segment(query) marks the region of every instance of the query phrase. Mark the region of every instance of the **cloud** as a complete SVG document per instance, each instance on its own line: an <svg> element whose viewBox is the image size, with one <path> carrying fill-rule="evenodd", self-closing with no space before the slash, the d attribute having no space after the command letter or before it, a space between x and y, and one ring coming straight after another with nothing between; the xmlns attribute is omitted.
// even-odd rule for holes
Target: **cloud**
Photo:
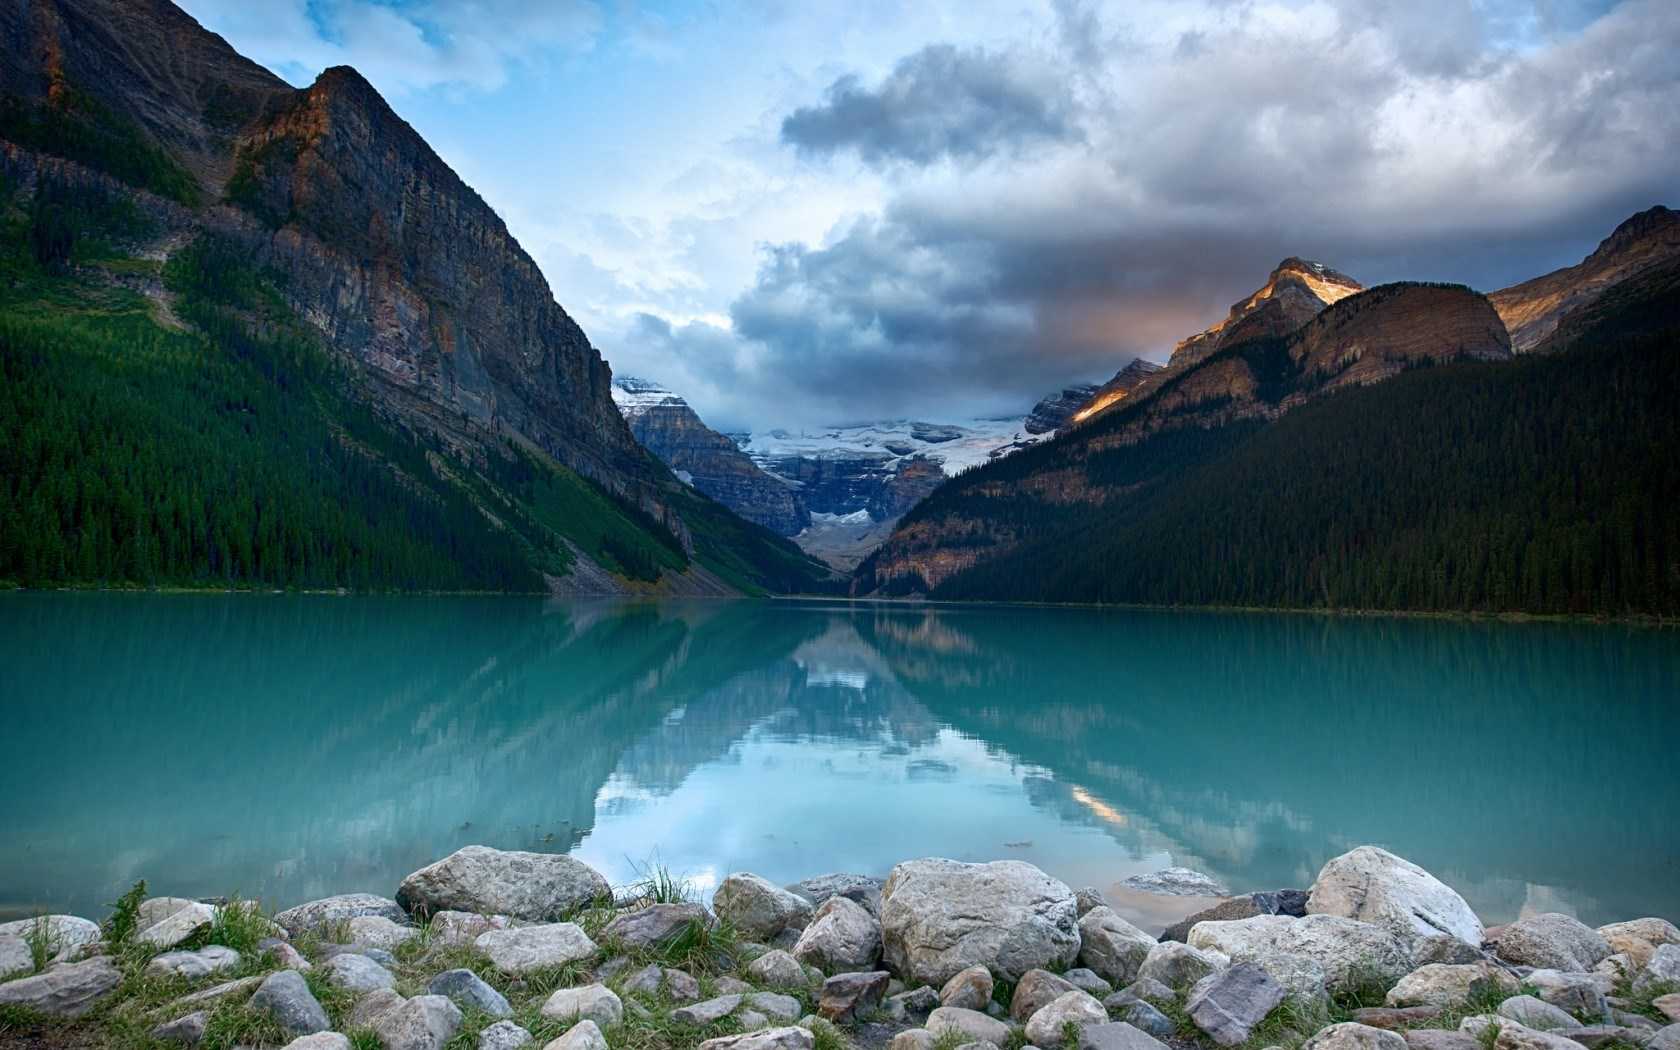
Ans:
<svg viewBox="0 0 1680 1050"><path fill-rule="evenodd" d="M821 104L797 109L781 123L781 139L807 154L826 155L852 149L868 164L879 166L901 161L925 165L944 158L971 161L1005 152L1018 152L1039 143L1076 140L1082 135L1073 117L1074 101L1056 72L1018 55L938 44L928 46L900 60L876 89L865 88L857 76L844 76L831 83Z"/></svg>

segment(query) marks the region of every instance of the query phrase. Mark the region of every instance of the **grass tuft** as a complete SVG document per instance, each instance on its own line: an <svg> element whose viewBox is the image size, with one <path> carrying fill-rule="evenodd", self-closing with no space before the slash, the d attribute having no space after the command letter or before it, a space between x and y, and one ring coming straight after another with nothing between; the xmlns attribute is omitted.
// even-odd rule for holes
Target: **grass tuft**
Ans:
<svg viewBox="0 0 1680 1050"><path fill-rule="evenodd" d="M30 951L33 972L38 973L44 971L53 958L62 947L62 941L47 915L40 915L32 922L26 931L24 939Z"/></svg>
<svg viewBox="0 0 1680 1050"><path fill-rule="evenodd" d="M104 939L115 948L126 946L137 929L139 905L147 897L147 885L145 879L140 879L111 905L113 913L104 921L102 931Z"/></svg>
<svg viewBox="0 0 1680 1050"><path fill-rule="evenodd" d="M220 907L206 937L206 942L225 946L245 954L257 955L259 942L274 935L274 925L263 913L258 902L241 900L237 895Z"/></svg>

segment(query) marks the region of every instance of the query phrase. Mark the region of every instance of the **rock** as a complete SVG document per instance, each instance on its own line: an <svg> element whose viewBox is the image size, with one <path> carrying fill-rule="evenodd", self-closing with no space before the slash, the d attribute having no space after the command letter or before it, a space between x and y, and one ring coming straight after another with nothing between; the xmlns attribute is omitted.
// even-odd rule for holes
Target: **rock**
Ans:
<svg viewBox="0 0 1680 1050"><path fill-rule="evenodd" d="M249 1001L248 1006L254 1011L268 1015L285 1031L294 1036L329 1030L331 1026L326 1012L310 991L301 974L293 970L281 970L265 978Z"/></svg>
<svg viewBox="0 0 1680 1050"><path fill-rule="evenodd" d="M1680 1050L1680 1024L1665 1026L1652 1035L1646 1045L1649 1050Z"/></svg>
<svg viewBox="0 0 1680 1050"><path fill-rule="evenodd" d="M1499 1031L1494 1043L1495 1050L1579 1050L1579 1045L1559 1034L1529 1028L1519 1023L1506 1020L1499 1024ZM1467 1019L1463 1024L1468 1024L1475 1019Z"/></svg>
<svg viewBox="0 0 1680 1050"><path fill-rule="evenodd" d="M701 905L690 903L661 904L657 903L619 913L601 932L602 941L610 945L616 945L628 950L650 949L670 943L697 925L708 928L715 924L711 914Z"/></svg>
<svg viewBox="0 0 1680 1050"><path fill-rule="evenodd" d="M78 1017L90 1010L121 984L122 976L108 957L97 956L81 962L59 964L41 973L0 984L0 1005L13 1005L56 1017Z"/></svg>
<svg viewBox="0 0 1680 1050"><path fill-rule="evenodd" d="M209 988L183 996L174 1000L168 1005L172 1009L192 1004L208 1002L256 988L262 983L265 975L255 975L219 984Z"/></svg>
<svg viewBox="0 0 1680 1050"><path fill-rule="evenodd" d="M0 979L15 973L29 973L34 971L34 962L33 953L28 943L21 937L10 935L0 935Z"/></svg>
<svg viewBox="0 0 1680 1050"><path fill-rule="evenodd" d="M1169 987L1177 989L1191 986L1227 963L1225 959L1210 952L1173 941L1164 941L1151 946L1137 972L1137 977L1154 979Z"/></svg>
<svg viewBox="0 0 1680 1050"><path fill-rule="evenodd" d="M476 845L464 847L447 857L407 876L398 888L397 901L410 912L427 915L442 909L501 915L536 922L550 922L611 894L605 878L588 866L566 855L497 850Z"/></svg>
<svg viewBox="0 0 1680 1050"><path fill-rule="evenodd" d="M1518 995L1503 1000L1496 1011L1499 1015L1516 1021L1528 1027L1543 1030L1549 1030L1581 1027L1581 1022L1559 1008L1531 995Z"/></svg>
<svg viewBox="0 0 1680 1050"><path fill-rule="evenodd" d="M713 984L714 990L721 995L739 994L744 995L753 993L756 989L749 983L730 976L724 976L714 979Z"/></svg>
<svg viewBox="0 0 1680 1050"><path fill-rule="evenodd" d="M828 973L873 971L882 955L882 928L868 911L847 897L835 895L816 908L810 922L801 934L791 953L800 962L815 965Z"/></svg>
<svg viewBox="0 0 1680 1050"><path fill-rule="evenodd" d="M1474 1037L1462 1032L1437 1029L1417 1028L1409 1028L1400 1033L1411 1050L1480 1050L1481 1044Z"/></svg>
<svg viewBox="0 0 1680 1050"><path fill-rule="evenodd" d="M924 1019L933 1010L942 1005L936 992L930 988L923 986L888 997L883 1004L884 1010L895 1019L902 1021L914 1018Z"/></svg>
<svg viewBox="0 0 1680 1050"><path fill-rule="evenodd" d="M1136 891L1161 895L1182 896L1224 897L1230 893L1225 887L1212 877L1191 869L1179 867L1170 867L1152 872L1134 875L1122 880L1121 885Z"/></svg>
<svg viewBox="0 0 1680 1050"><path fill-rule="evenodd" d="M1197 1027L1221 1045L1231 1046L1247 1041L1252 1028L1267 1016L1285 997L1284 987L1254 963L1237 963L1229 967L1206 976L1191 989L1186 1001L1186 1011Z"/></svg>
<svg viewBox="0 0 1680 1050"><path fill-rule="evenodd" d="M1659 918L1645 918L1600 926L1597 931L1611 948L1612 953L1625 955L1637 969L1645 966L1658 946L1665 943L1680 944L1680 933L1672 923Z"/></svg>
<svg viewBox="0 0 1680 1050"><path fill-rule="evenodd" d="M198 979L216 973L237 968L241 960L240 953L230 948L218 945L210 945L197 951L172 951L155 956L145 967L145 973L163 976L176 975L192 979Z"/></svg>
<svg viewBox="0 0 1680 1050"><path fill-rule="evenodd" d="M1088 993L1076 989L1061 996L1034 1012L1026 1023L1025 1034L1030 1042L1041 1047L1059 1046L1068 1023L1081 1030L1086 1026L1108 1023L1109 1017L1102 1004Z"/></svg>
<svg viewBox="0 0 1680 1050"><path fill-rule="evenodd" d="M1078 988L1100 998L1111 994L1114 990L1113 985L1094 972L1086 968L1081 967L1069 970L1063 975L1066 981Z"/></svg>
<svg viewBox="0 0 1680 1050"><path fill-rule="evenodd" d="M608 1043L599 1026L593 1021L587 1018L579 1021L559 1037L546 1044L544 1050L608 1050Z"/></svg>
<svg viewBox="0 0 1680 1050"><path fill-rule="evenodd" d="M403 1005L408 1000L393 989L378 989L363 996L354 1003L346 1020L346 1028L358 1028L370 1026L373 1020L387 1010Z"/></svg>
<svg viewBox="0 0 1680 1050"><path fill-rule="evenodd" d="M282 968L306 971L313 969L313 964L288 942L275 938L266 938L258 942L258 950L261 955L271 960L273 964Z"/></svg>
<svg viewBox="0 0 1680 1050"><path fill-rule="evenodd" d="M1300 917L1306 914L1307 891L1295 889L1284 889L1275 891L1253 893L1236 896L1196 913L1170 926L1162 933L1161 941L1186 941L1191 928L1200 921L1230 921L1261 915L1282 915Z"/></svg>
<svg viewBox="0 0 1680 1050"><path fill-rule="evenodd" d="M814 1037L809 1029L797 1026L761 1029L763 1030L707 1040L701 1043L698 1050L814 1050Z"/></svg>
<svg viewBox="0 0 1680 1050"><path fill-rule="evenodd" d="M1081 943L1077 955L1079 962L1113 984L1124 985L1136 979L1140 966L1157 943L1155 939L1122 918L1109 907L1091 909L1077 924Z"/></svg>
<svg viewBox="0 0 1680 1050"><path fill-rule="evenodd" d="M478 1036L477 1050L518 1050L531 1042L533 1037L529 1031L509 1020L500 1020L482 1029Z"/></svg>
<svg viewBox="0 0 1680 1050"><path fill-rule="evenodd" d="M729 921L738 931L751 938L770 938L788 928L802 928L811 920L813 904L800 895L782 888L755 874L742 872L728 876L714 892L713 906L719 918Z"/></svg>
<svg viewBox="0 0 1680 1050"><path fill-rule="evenodd" d="M491 930L479 935L473 944L503 972L515 975L591 958L599 951L597 946L575 923L555 923L500 930Z"/></svg>
<svg viewBox="0 0 1680 1050"><path fill-rule="evenodd" d="M1001 1050L997 1045L990 1042L982 1041L970 1041L958 1045L955 1050Z"/></svg>
<svg viewBox="0 0 1680 1050"><path fill-rule="evenodd" d="M1612 1008L1609 1012L1611 1021L1617 1025L1645 1031L1649 1034L1658 1031L1660 1026L1656 1022L1641 1014L1619 1009Z"/></svg>
<svg viewBox="0 0 1680 1050"><path fill-rule="evenodd" d="M889 1045L889 1050L932 1050L937 1040L937 1036L924 1028L916 1028L899 1032L893 1037Z"/></svg>
<svg viewBox="0 0 1680 1050"><path fill-rule="evenodd" d="M735 1015L737 1023L747 1032L766 1027L771 1023L769 1017L763 1013L752 1009L744 1008Z"/></svg>
<svg viewBox="0 0 1680 1050"><path fill-rule="evenodd" d="M1672 1022L1680 1022L1680 992L1662 995L1651 1000L1651 1005Z"/></svg>
<svg viewBox="0 0 1680 1050"><path fill-rule="evenodd" d="M442 910L432 914L429 925L430 936L432 943L451 945L471 944L481 934L490 930L511 928L515 923L506 915L484 915L460 911Z"/></svg>
<svg viewBox="0 0 1680 1050"><path fill-rule="evenodd" d="M743 996L740 992L716 997L673 1010L670 1015L672 1020L682 1024L701 1026L713 1023L734 1012L742 1004Z"/></svg>
<svg viewBox="0 0 1680 1050"><path fill-rule="evenodd" d="M1064 995L1080 989L1070 981L1061 976L1042 969L1033 969L1024 974L1016 985L1010 1000L1010 1017L1023 1025L1035 1012Z"/></svg>
<svg viewBox="0 0 1680 1050"><path fill-rule="evenodd" d="M993 981L990 971L986 967L977 965L966 968L950 978L939 991L940 1005L982 1010L992 1001Z"/></svg>
<svg viewBox="0 0 1680 1050"><path fill-rule="evenodd" d="M881 918L887 968L912 981L938 986L969 965L985 965L996 975L1014 982L1030 969L1068 966L1079 953L1080 929L1072 890L1033 866L1017 860L972 864L940 859L906 861L895 867L883 890Z"/></svg>
<svg viewBox="0 0 1680 1050"><path fill-rule="evenodd" d="M1595 1048L1609 1044L1613 1046L1635 1046L1646 1045L1651 1038L1650 1033L1614 1025L1597 1024L1557 1031L1574 1042L1590 1048Z"/></svg>
<svg viewBox="0 0 1680 1050"><path fill-rule="evenodd" d="M1436 1005L1415 1005L1417 1006L1360 1008L1352 1011L1349 1019L1365 1025L1392 1030L1402 1030L1438 1017L1443 1011L1443 1007Z"/></svg>
<svg viewBox="0 0 1680 1050"><path fill-rule="evenodd" d="M1680 945L1664 944L1657 948L1645 966L1634 979L1632 987L1635 993L1641 993L1667 985L1680 986Z"/></svg>
<svg viewBox="0 0 1680 1050"><path fill-rule="evenodd" d="M1234 961L1257 961L1298 995L1293 983L1280 974L1295 969L1303 986L1311 983L1311 967L1301 968L1296 960L1301 958L1322 969L1326 987L1333 992L1369 978L1390 985L1411 970L1409 950L1383 926L1335 916L1316 914L1297 919L1280 916L1260 916L1234 921L1203 921L1191 929L1188 942L1191 946L1220 952Z"/></svg>
<svg viewBox="0 0 1680 1050"><path fill-rule="evenodd" d="M370 1024L386 1050L442 1050L458 1029L463 1017L461 1010L449 999L440 995L421 995L382 1012Z"/></svg>
<svg viewBox="0 0 1680 1050"><path fill-rule="evenodd" d="M162 896L149 898L141 901L136 910L134 931L138 932L159 922L178 911L200 903L190 898Z"/></svg>
<svg viewBox="0 0 1680 1050"><path fill-rule="evenodd" d="M808 983L802 964L789 952L779 949L772 949L746 965L746 973L757 982L774 987L795 988L804 986Z"/></svg>
<svg viewBox="0 0 1680 1050"><path fill-rule="evenodd" d="M663 979L662 969L656 964L650 964L631 974L622 981L619 988L621 994L658 995Z"/></svg>
<svg viewBox="0 0 1680 1050"><path fill-rule="evenodd" d="M359 948L373 948L390 951L420 935L420 931L407 923L397 923L382 915L364 915L347 920L352 943Z"/></svg>
<svg viewBox="0 0 1680 1050"><path fill-rule="evenodd" d="M198 1010L152 1028L150 1034L156 1040L190 1046L196 1046L201 1042L206 1030L209 1016L208 1011Z"/></svg>
<svg viewBox="0 0 1680 1050"><path fill-rule="evenodd" d="M768 992L757 992L745 996L745 1005L772 1018L785 1021L793 1021L800 1017L803 1011L801 1002L792 996ZM865 977L871 975L855 975Z"/></svg>
<svg viewBox="0 0 1680 1050"><path fill-rule="evenodd" d="M701 992L699 981L685 971L679 969L667 968L662 971L664 982L663 986L665 993L672 1001L682 1003L694 1002L699 999Z"/></svg>
<svg viewBox="0 0 1680 1050"><path fill-rule="evenodd" d="M789 885L786 889L808 901L814 907L819 906L832 896L844 896L863 907L879 920L881 912L881 896L884 883L882 879L870 876L842 873L831 873Z"/></svg>
<svg viewBox="0 0 1680 1050"><path fill-rule="evenodd" d="M823 984L817 1008L817 1013L831 1022L849 1024L868 1014L880 1005L891 975L884 971L845 973L830 977ZM798 1014L796 1002L794 1016Z"/></svg>
<svg viewBox="0 0 1680 1050"><path fill-rule="evenodd" d="M210 905L188 901L183 907L174 908L153 924L138 931L135 936L136 941L161 949L170 949L209 929L216 919L217 909Z"/></svg>
<svg viewBox="0 0 1680 1050"><path fill-rule="evenodd" d="M395 900L364 893L333 896L309 902L280 912L274 916L274 921L294 937L361 916L381 916L395 922L406 922L406 915Z"/></svg>
<svg viewBox="0 0 1680 1050"><path fill-rule="evenodd" d="M946 1032L956 1032L967 1039L991 1042L1002 1047L1007 1042L1010 1034L1010 1026L979 1011L961 1008L940 1006L929 1013L925 1028L937 1037Z"/></svg>
<svg viewBox="0 0 1680 1050"><path fill-rule="evenodd" d="M512 1015L512 1008L505 997L470 970L462 968L445 971L434 977L427 986L428 994L445 996L463 1008L473 1007L495 1018L505 1018Z"/></svg>
<svg viewBox="0 0 1680 1050"><path fill-rule="evenodd" d="M1082 917L1093 908L1100 907L1107 907L1108 903L1104 895L1096 887L1083 887L1075 891L1076 915Z"/></svg>
<svg viewBox="0 0 1680 1050"><path fill-rule="evenodd" d="M1166 1039L1176 1034L1176 1027L1173 1021L1151 1003L1139 1001L1125 1004L1119 1009L1111 1012L1115 1019L1129 1023L1157 1038Z"/></svg>
<svg viewBox="0 0 1680 1050"><path fill-rule="evenodd" d="M358 994L382 988L395 988L395 977L377 962L363 955L347 953L332 957L324 964L328 981L336 986Z"/></svg>
<svg viewBox="0 0 1680 1050"><path fill-rule="evenodd" d="M1599 962L1611 954L1609 946L1601 935L1572 917L1558 913L1546 913L1520 919L1499 929L1496 937L1490 934L1489 940L1500 957L1513 963L1568 972L1589 972Z"/></svg>
<svg viewBox="0 0 1680 1050"><path fill-rule="evenodd" d="M1154 1036L1127 1022L1122 1021L1086 1026L1080 1031L1079 1050L1166 1050L1165 1045Z"/></svg>
<svg viewBox="0 0 1680 1050"><path fill-rule="evenodd" d="M326 1031L298 1037L286 1044L283 1050L350 1050L350 1040L346 1035L333 1031Z"/></svg>
<svg viewBox="0 0 1680 1050"><path fill-rule="evenodd" d="M1472 964L1431 964L1423 966L1405 976L1388 991L1384 1002L1391 1007L1430 1005L1444 1007L1458 1007L1477 994L1498 989L1514 993L1517 989L1517 981L1500 968L1488 963Z"/></svg>
<svg viewBox="0 0 1680 1050"><path fill-rule="evenodd" d="M1408 1050L1408 1045L1402 1036L1393 1032L1353 1022L1345 1022L1328 1026L1317 1033L1304 1044L1303 1050Z"/></svg>
<svg viewBox="0 0 1680 1050"><path fill-rule="evenodd" d="M1471 964L1487 960L1487 955L1477 946L1462 942L1448 935L1440 934L1420 938L1412 943L1412 964L1414 968L1436 963L1454 965Z"/></svg>
<svg viewBox="0 0 1680 1050"><path fill-rule="evenodd" d="M1524 977L1524 983L1534 986L1538 997L1545 1002L1573 1014L1588 1014L1602 1017L1608 1008L1604 998L1612 983L1594 974L1567 973L1562 971L1538 968Z"/></svg>
<svg viewBox="0 0 1680 1050"><path fill-rule="evenodd" d="M1374 846L1362 846L1327 861L1309 891L1307 914L1323 914L1373 923L1386 928L1409 947L1420 938L1445 933L1462 942L1480 944L1485 933L1482 924L1462 897L1422 868L1402 858Z"/></svg>
<svg viewBox="0 0 1680 1050"><path fill-rule="evenodd" d="M1152 978L1141 978L1118 992L1109 998L1125 997L1126 1001L1146 1001L1156 1003L1175 1002L1179 996L1176 990Z"/></svg>
<svg viewBox="0 0 1680 1050"><path fill-rule="evenodd" d="M82 947L98 943L102 937L98 924L82 918L65 914L53 914L39 917L0 923L0 940L16 939L16 944L21 946L27 962L23 965L12 964L0 969L0 974L33 968L33 960L28 947L29 938L38 923L45 924L48 942L53 951L51 961L62 961L70 958ZM13 960L17 958L17 947L11 950Z"/></svg>
<svg viewBox="0 0 1680 1050"><path fill-rule="evenodd" d="M601 1027L611 1027L622 1022L624 1005L617 995L604 984L596 983L582 987L558 989L550 995L541 1008L542 1015L564 1021L574 1018L583 1018L591 1020Z"/></svg>

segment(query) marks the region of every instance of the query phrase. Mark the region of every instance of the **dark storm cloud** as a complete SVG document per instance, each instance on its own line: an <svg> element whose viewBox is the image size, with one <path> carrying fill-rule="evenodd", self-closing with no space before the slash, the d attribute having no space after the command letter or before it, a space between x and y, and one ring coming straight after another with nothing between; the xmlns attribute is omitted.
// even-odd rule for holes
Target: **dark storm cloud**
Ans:
<svg viewBox="0 0 1680 1050"><path fill-rule="evenodd" d="M1046 142L1076 139L1080 133L1072 117L1073 103L1064 86L1020 58L976 49L966 50L935 44L903 58L877 88L866 88L856 76L841 77L828 88L823 103L793 111L781 124L781 139L804 152L821 156L854 149L866 163L879 166L899 161L925 165L946 158L969 161Z"/></svg>

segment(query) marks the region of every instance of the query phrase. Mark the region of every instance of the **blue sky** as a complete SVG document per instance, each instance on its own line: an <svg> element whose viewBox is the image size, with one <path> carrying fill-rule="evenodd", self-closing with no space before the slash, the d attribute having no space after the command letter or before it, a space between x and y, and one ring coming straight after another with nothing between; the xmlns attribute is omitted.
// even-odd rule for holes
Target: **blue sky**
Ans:
<svg viewBox="0 0 1680 1050"><path fill-rule="evenodd" d="M1163 360L1175 341L1215 320L1287 254L1320 258L1369 284L1400 278L1460 280L1488 290L1577 260L1633 210L1680 199L1680 5L1664 0L1612 3L1337 0L1208 0L1192 3L1042 0L810 3L456 0L183 0L184 8L243 52L301 86L328 65L353 64L501 214L618 373L648 375L684 393L714 425L759 427L905 415L940 420L1022 409L1061 383L1103 379L1138 354Z"/></svg>

